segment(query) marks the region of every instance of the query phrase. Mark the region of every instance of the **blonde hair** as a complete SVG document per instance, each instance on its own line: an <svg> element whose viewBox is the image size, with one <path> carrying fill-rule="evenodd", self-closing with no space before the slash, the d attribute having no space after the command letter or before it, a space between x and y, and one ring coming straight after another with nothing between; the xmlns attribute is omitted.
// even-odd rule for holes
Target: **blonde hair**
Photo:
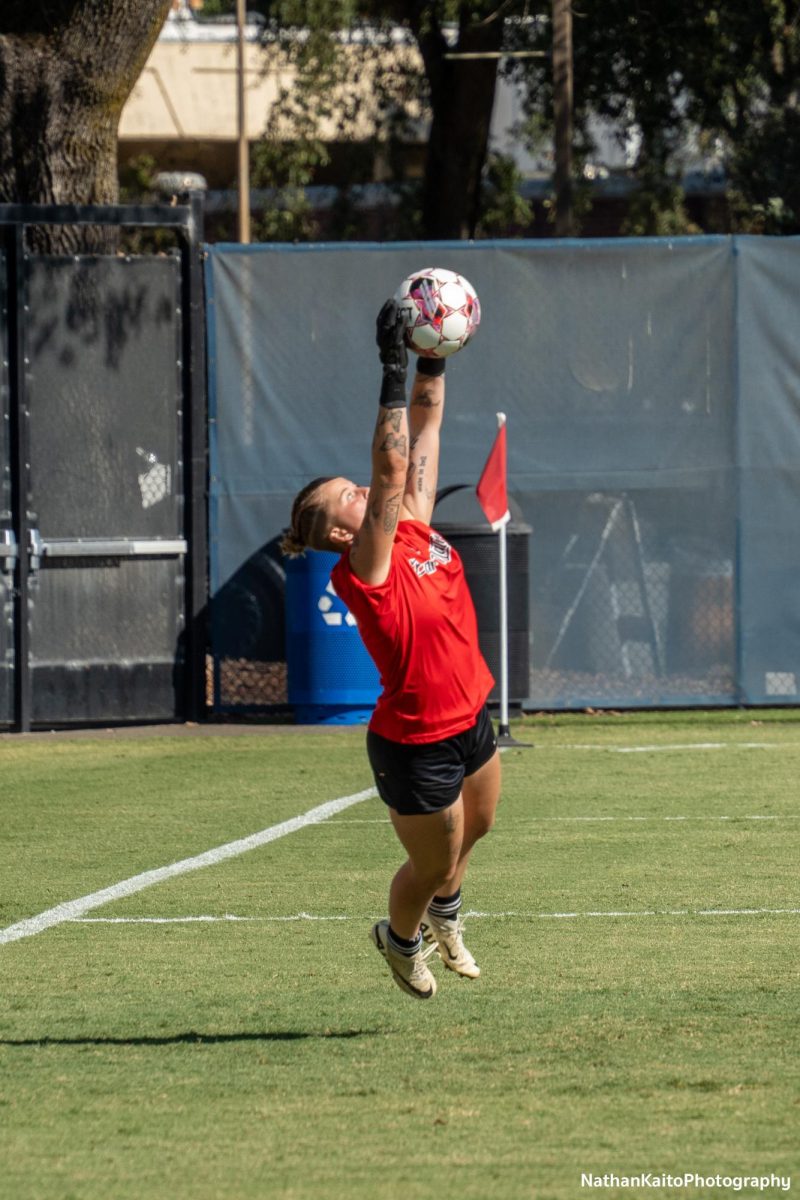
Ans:
<svg viewBox="0 0 800 1200"><path fill-rule="evenodd" d="M318 477L305 486L294 499L291 512L290 527L285 533L280 545L283 554L291 558L303 555L306 549L324 550L328 549L328 510L318 494L321 487L336 477Z"/></svg>

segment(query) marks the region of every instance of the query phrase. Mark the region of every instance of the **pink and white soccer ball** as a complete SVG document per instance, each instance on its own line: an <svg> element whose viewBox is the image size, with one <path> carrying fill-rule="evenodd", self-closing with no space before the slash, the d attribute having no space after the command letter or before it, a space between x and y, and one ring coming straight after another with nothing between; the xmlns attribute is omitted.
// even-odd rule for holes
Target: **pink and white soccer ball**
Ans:
<svg viewBox="0 0 800 1200"><path fill-rule="evenodd" d="M474 288L463 276L453 271L441 268L425 268L408 276L397 290L394 297L406 321L406 341L409 348L422 357L444 358L463 348L475 333L480 321L480 303Z"/></svg>

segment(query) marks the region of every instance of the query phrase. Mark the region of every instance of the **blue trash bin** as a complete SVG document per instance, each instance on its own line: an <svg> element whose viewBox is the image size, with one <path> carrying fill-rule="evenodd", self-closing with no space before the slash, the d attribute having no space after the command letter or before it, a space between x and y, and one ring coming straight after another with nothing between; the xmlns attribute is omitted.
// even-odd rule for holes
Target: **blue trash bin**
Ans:
<svg viewBox="0 0 800 1200"><path fill-rule="evenodd" d="M364 645L354 619L333 589L330 574L339 557L336 553L310 551L301 557L286 560L286 649L289 704L294 708L296 722L300 724L359 724L369 720L380 691L379 674Z"/></svg>

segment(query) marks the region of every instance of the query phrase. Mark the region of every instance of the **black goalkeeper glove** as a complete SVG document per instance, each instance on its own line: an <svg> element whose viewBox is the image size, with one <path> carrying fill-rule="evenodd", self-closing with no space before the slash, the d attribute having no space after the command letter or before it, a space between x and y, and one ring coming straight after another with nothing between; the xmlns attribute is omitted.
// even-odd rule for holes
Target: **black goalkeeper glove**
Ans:
<svg viewBox="0 0 800 1200"><path fill-rule="evenodd" d="M408 357L405 341L405 324L395 299L385 301L378 315L376 322L376 340L379 350L380 361L383 365L383 378L379 402L383 407L390 408L404 407L406 403L406 381Z"/></svg>

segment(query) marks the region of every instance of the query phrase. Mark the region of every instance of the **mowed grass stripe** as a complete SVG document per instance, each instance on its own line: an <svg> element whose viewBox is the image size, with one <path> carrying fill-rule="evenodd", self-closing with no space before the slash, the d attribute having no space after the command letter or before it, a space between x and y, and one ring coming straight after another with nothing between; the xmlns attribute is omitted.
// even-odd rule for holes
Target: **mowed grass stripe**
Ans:
<svg viewBox="0 0 800 1200"><path fill-rule="evenodd" d="M303 814L243 838L209 850L199 855L142 873L85 896L66 902L6 928L0 930L0 945L37 935L52 927L124 897L129 897L157 884L190 872L213 866L268 844L306 827L326 820L332 815L372 797L376 794L373 787L357 793L330 801Z"/></svg>
<svg viewBox="0 0 800 1200"><path fill-rule="evenodd" d="M99 740L5 741L0 744L0 765L3 836L0 842L0 927L172 861L184 859L288 819L334 797L356 793L373 783L363 753L364 730L347 729L296 735L248 735L241 738L210 736L202 739L160 736L115 741Z"/></svg>
<svg viewBox="0 0 800 1200"><path fill-rule="evenodd" d="M476 853L481 864L497 864L498 903L488 904L478 879L467 878L466 901L477 909L518 910L520 882L534 881L538 890L536 910L558 912L599 910L794 907L797 901L793 824L773 841L774 810L782 806L796 807L794 780L798 765L782 757L771 780L754 762L749 774L732 760L695 762L690 755L669 764L642 756L609 759L603 766L570 757L567 765L525 750L504 754L505 784L496 829ZM369 905L359 910L383 914L388 880L403 854L376 798L364 805L364 824L354 825L343 815L283 843L279 861L259 855L253 865L236 859L190 885L168 881L145 896L119 900L106 910L108 915L172 916L187 913L243 912L266 916L302 910L337 911L336 896L361 896ZM337 867L305 889L310 861L332 855ZM765 904L760 882L764 855L775 878L775 903ZM577 801L589 821L572 821ZM772 812L753 813L756 800ZM748 811L732 812L732 799ZM686 813L692 806L703 807L703 813ZM701 826L712 825L707 837ZM352 910L348 902L339 911Z"/></svg>

